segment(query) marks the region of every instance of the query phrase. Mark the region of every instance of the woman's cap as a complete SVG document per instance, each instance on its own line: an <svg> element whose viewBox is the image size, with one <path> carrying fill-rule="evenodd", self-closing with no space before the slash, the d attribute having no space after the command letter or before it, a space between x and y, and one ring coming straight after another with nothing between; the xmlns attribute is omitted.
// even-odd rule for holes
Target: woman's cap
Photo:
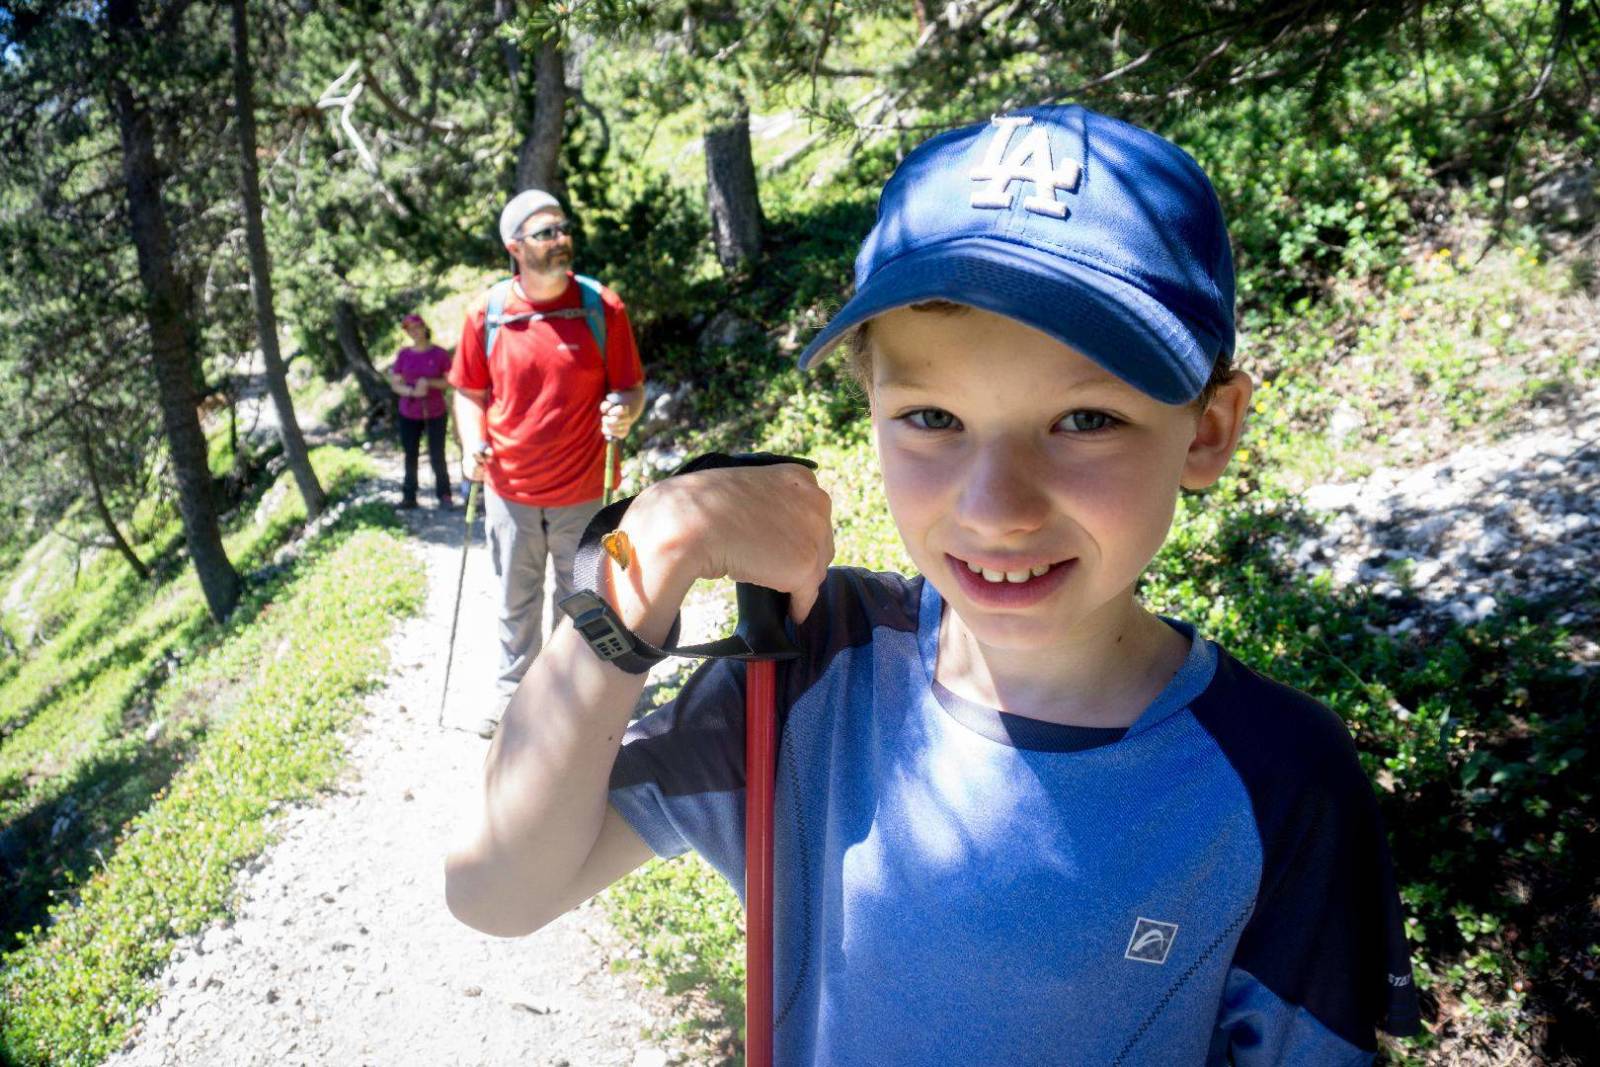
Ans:
<svg viewBox="0 0 1600 1067"><path fill-rule="evenodd" d="M556 198L543 190L535 189L528 189L519 193L506 203L499 218L499 232L504 244L516 244L518 231L527 218L538 211L560 206Z"/></svg>
<svg viewBox="0 0 1600 1067"><path fill-rule="evenodd" d="M1073 104L1032 107L934 137L911 152L883 187L876 222L855 260L855 294L800 355L803 369L836 346L852 328L885 311L935 299L965 304L1010 317L1066 343L1145 393L1165 403L1187 403L1199 395L1219 354L1234 350L1234 268L1222 210L1206 175L1189 155L1153 133Z"/></svg>
<svg viewBox="0 0 1600 1067"><path fill-rule="evenodd" d="M420 315L416 313L407 313L402 317L401 324L402 326L414 324L421 325L425 325L424 321Z"/></svg>

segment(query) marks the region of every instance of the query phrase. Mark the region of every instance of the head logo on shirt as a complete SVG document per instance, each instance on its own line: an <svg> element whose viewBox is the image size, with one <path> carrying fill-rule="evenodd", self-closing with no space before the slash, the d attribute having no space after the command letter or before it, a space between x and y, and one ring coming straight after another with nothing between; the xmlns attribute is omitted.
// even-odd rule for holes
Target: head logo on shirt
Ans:
<svg viewBox="0 0 1600 1067"><path fill-rule="evenodd" d="M1010 185L1019 182L1031 182L1035 191L1023 199L1022 204L1028 211L1057 218L1067 217L1067 205L1055 199L1056 190L1076 191L1082 167L1076 160L1066 159L1057 167L1053 159L1048 133L1044 127L1034 127L1030 116L997 117L991 119L995 131L989 142L984 159L970 173L972 180L987 183L973 193L969 202L973 208L1006 209L1013 206L1015 195ZM1015 140L1013 132L1019 129L1025 130L1020 140Z"/></svg>
<svg viewBox="0 0 1600 1067"><path fill-rule="evenodd" d="M1126 959L1160 965L1166 962L1178 929L1176 924L1138 917L1125 954Z"/></svg>

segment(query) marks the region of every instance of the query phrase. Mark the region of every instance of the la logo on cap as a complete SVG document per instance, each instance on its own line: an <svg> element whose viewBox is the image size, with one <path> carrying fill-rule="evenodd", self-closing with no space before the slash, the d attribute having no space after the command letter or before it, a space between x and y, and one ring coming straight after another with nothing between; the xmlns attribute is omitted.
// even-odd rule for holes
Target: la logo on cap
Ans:
<svg viewBox="0 0 1600 1067"><path fill-rule="evenodd" d="M973 192L969 205L984 209L1006 209L1013 206L1015 195L1010 187L1013 182L1026 181L1034 183L1035 191L1021 202L1026 210L1057 218L1066 218L1067 205L1055 199L1055 190L1075 191L1081 172L1080 163L1071 159L1063 160L1058 170L1053 160L1047 129L1033 125L1032 116L995 116L991 121L992 134L983 161L971 171L971 180L987 182L987 186ZM1018 141L1014 136L1014 130L1031 126Z"/></svg>

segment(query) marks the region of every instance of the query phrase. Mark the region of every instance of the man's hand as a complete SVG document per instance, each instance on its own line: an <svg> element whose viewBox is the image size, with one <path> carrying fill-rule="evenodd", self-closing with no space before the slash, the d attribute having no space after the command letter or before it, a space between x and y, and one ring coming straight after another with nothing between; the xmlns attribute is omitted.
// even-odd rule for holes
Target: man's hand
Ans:
<svg viewBox="0 0 1600 1067"><path fill-rule="evenodd" d="M463 477L470 481L481 483L484 479L484 473L487 464L492 457L492 447L486 442L480 442L477 446L464 452L462 464Z"/></svg>
<svg viewBox="0 0 1600 1067"><path fill-rule="evenodd" d="M637 417L622 394L615 392L606 394L600 405L602 435L611 439L620 439L626 437Z"/></svg>

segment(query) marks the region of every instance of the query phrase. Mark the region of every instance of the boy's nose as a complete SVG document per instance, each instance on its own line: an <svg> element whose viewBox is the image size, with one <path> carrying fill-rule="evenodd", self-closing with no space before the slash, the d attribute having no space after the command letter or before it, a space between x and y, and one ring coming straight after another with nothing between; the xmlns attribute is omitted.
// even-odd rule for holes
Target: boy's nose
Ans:
<svg viewBox="0 0 1600 1067"><path fill-rule="evenodd" d="M997 442L979 448L959 476L963 483L959 498L960 521L970 529L991 538L1031 532L1044 525L1048 516L1048 498L1041 476L1041 459L1025 445Z"/></svg>

